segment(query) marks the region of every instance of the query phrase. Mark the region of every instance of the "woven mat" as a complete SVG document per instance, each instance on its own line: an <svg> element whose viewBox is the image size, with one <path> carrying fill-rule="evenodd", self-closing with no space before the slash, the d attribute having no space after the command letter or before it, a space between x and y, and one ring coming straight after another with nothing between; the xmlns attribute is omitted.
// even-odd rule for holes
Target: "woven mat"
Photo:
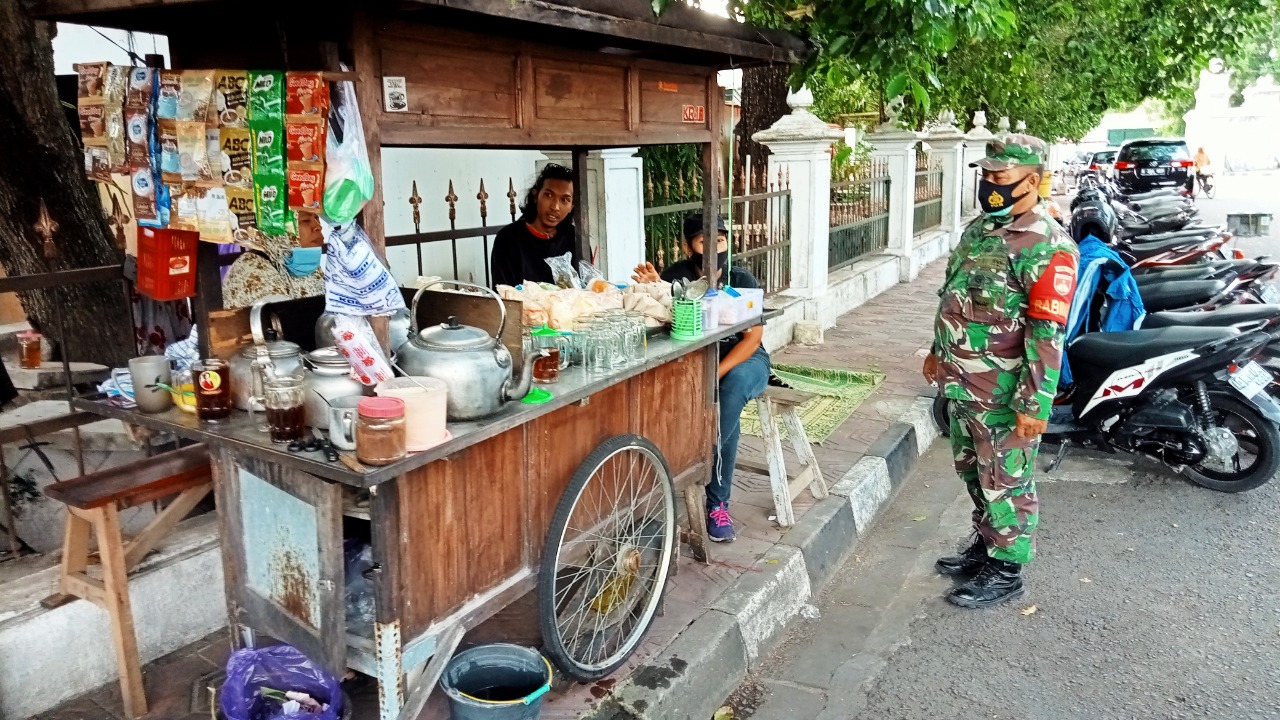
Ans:
<svg viewBox="0 0 1280 720"><path fill-rule="evenodd" d="M801 422L811 443L822 444L886 378L883 373L868 371L852 371L791 365L775 365L772 373L788 387L819 395L800 407ZM760 437L762 432L757 405L753 400L746 405L741 416L741 429L743 433ZM788 437L785 426L778 422L783 438Z"/></svg>

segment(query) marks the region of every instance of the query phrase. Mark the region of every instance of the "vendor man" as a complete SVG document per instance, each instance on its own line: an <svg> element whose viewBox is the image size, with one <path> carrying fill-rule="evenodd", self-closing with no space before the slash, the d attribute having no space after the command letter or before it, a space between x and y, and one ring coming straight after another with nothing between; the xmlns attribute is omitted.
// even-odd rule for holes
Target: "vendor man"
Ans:
<svg viewBox="0 0 1280 720"><path fill-rule="evenodd" d="M716 542L730 542L736 537L728 506L740 435L740 416L747 402L764 392L770 375L770 357L762 346L763 324L762 323L722 340L719 348L719 429L720 447L707 488L707 528L710 539ZM636 268L633 280L640 282L695 280L702 277L704 245L703 215L696 211L685 218L683 229L685 259L675 262L659 275L652 264L644 263ZM727 270L727 285L736 288L759 288L759 283L749 270L738 266L728 267L728 244L727 229L722 218L717 217L717 268L714 286L725 284Z"/></svg>
<svg viewBox="0 0 1280 720"><path fill-rule="evenodd" d="M574 208L574 188L572 171L560 165L548 164L541 171L526 196L521 209L522 217L498 232L494 239L491 258L492 282L495 287L499 285L515 286L527 281L554 283L552 268L545 260L570 253L573 267L576 272L580 258L577 250L572 216Z"/></svg>

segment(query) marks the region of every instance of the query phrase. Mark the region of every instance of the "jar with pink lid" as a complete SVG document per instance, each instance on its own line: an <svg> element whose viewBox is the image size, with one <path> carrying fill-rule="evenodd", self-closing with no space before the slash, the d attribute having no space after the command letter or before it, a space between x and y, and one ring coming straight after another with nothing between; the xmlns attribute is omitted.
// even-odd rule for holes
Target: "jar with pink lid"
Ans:
<svg viewBox="0 0 1280 720"><path fill-rule="evenodd" d="M365 397L358 402L355 433L357 458L362 463L369 465L388 465L407 456L405 417L405 402L399 398L385 397Z"/></svg>

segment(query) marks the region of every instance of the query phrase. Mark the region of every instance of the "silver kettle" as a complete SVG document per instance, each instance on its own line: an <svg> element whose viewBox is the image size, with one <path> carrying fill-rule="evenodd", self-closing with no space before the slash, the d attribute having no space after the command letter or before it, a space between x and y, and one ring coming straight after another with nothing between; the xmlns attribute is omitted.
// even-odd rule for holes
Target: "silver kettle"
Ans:
<svg viewBox="0 0 1280 720"><path fill-rule="evenodd" d="M435 377L447 383L447 417L453 421L479 419L498 412L506 402L521 400L531 388L534 354L525 357L519 378L513 378L511 354L498 338L479 328L460 324L454 316L448 322L417 331L417 307L424 288L415 293L410 310L411 324L409 338L398 350L398 366L407 375ZM506 320L505 305L497 294L488 288L464 282L440 281L451 284L476 288L492 295L499 305L501 314L498 336L502 333Z"/></svg>

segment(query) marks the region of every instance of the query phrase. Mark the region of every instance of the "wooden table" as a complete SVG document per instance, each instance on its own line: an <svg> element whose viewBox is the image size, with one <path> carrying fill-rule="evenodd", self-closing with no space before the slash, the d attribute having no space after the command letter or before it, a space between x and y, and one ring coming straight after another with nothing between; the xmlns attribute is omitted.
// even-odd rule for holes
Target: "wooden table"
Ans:
<svg viewBox="0 0 1280 720"><path fill-rule="evenodd" d="M536 587L543 546L561 495L584 459L609 438L633 433L651 441L664 457L675 487L700 489L709 476L718 429L715 415L717 342L758 322L752 321L714 331L695 342L676 342L665 336L650 339L646 357L606 377L587 377L580 368L569 368L550 389L556 397L544 405L508 404L502 412L478 422L450 423L450 441L388 466L358 472L313 453L291 453L271 443L244 412L221 424L206 424L176 409L155 415L122 409L103 399L75 399L74 407L205 443L210 447L219 509L229 620L237 644L253 645L255 630L292 644L339 676L349 667L375 677L382 685L380 718L390 720L417 711L462 634ZM347 629L344 596L344 526L367 521L375 563L376 620L369 633ZM692 545L706 537L699 492L688 492ZM367 510L353 508L353 497L364 490L371 496Z"/></svg>

